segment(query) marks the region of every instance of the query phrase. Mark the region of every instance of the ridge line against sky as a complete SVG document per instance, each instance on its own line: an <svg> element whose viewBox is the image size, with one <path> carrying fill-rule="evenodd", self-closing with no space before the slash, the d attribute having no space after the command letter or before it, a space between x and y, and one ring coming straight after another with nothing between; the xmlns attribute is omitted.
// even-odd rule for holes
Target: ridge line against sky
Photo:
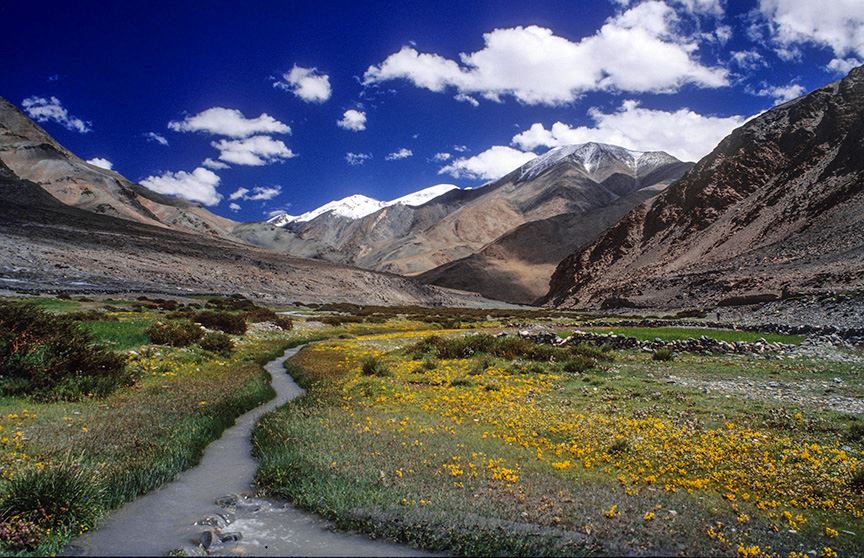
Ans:
<svg viewBox="0 0 864 558"><path fill-rule="evenodd" d="M0 42L16 62L15 71L0 74L0 95L6 96L75 153L97 166L111 168L161 193L179 195L233 218L256 221L282 209L296 214L355 193L388 200L454 178L460 186L474 186L503 175L551 147L594 141L645 151L666 151L683 160L697 160L749 117L838 78L864 59L864 12L860 0L832 0L830 10L805 0L615 0L607 2L548 2L404 3L396 6L383 2L237 6L230 2L172 4L170 18L147 2L129 2L91 10L87 4L4 5L0 15L16 23ZM35 32L46 40L33 44Z"/></svg>

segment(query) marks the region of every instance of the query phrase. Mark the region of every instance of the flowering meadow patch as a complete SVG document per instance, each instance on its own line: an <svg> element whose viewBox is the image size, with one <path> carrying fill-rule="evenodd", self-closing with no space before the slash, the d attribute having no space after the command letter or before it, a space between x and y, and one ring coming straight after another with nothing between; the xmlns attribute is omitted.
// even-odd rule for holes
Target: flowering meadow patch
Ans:
<svg viewBox="0 0 864 558"><path fill-rule="evenodd" d="M611 394L602 369L574 376L552 362L537 366L479 355L447 360L399 349L415 341L423 331L323 342L300 352L293 370L311 394L262 422L256 441L262 463L261 484L347 524L430 547L468 552L557 554L622 552L778 556L818 548L820 552L855 553L863 549L864 497L851 481L864 464L860 444L850 445L831 428L815 433L793 428L777 428L756 414L730 417L714 401L691 392L674 394L688 405L687 419L653 405L654 413L626 405L626 398ZM391 372L387 377L363 376L360 363L374 357ZM502 530L535 529L529 548L500 535ZM278 467L287 460L298 479L286 484ZM394 519L415 529L411 534L384 524ZM660 366L633 356L626 366ZM823 418L819 410L804 410L794 419L805 425L807 412ZM631 399L656 400L656 392ZM640 391L631 381L627 393ZM339 501L329 490L342 490Z"/></svg>

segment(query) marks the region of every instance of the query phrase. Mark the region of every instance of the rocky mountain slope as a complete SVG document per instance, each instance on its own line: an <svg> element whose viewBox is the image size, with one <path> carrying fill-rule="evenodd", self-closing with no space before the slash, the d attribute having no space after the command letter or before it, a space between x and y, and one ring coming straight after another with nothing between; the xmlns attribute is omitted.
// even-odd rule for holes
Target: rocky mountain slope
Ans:
<svg viewBox="0 0 864 558"><path fill-rule="evenodd" d="M373 304L476 305L484 303L480 297L425 285L410 279L323 262L287 257L206 234L188 233L89 211L62 203L34 182L21 179L0 161L0 289L52 290L125 292L132 291L187 293L240 293L280 302L302 301L309 302L340 301Z"/></svg>
<svg viewBox="0 0 864 558"><path fill-rule="evenodd" d="M62 146L12 104L0 96L0 158L18 177L35 182L64 204L101 214L127 219L140 223L221 237L229 237L237 223L213 214L196 204L172 197L158 194L128 180L118 173L88 164Z"/></svg>
<svg viewBox="0 0 864 558"><path fill-rule="evenodd" d="M308 221L286 223L282 234L249 226L243 238L290 254L346 263L366 268L411 275L425 272L486 250L497 255L498 268L481 280L473 260L421 276L424 280L450 286L457 285L507 300L525 302L536 299L545 292L549 275L557 262L574 248L589 242L620 215L645 199L644 195L630 196L641 189L668 183L682 175L690 165L663 153L642 153L602 144L591 143L554 149L501 179L474 190L451 190L419 206L392 204L360 218L350 218L328 211ZM573 234L565 232L567 216L588 216L585 221L575 220ZM517 233L518 227L558 216L555 222L535 225ZM544 243L556 232L561 232L566 238ZM500 239L504 248L486 247ZM525 252L533 252L528 259L520 259ZM515 238L503 238L512 233ZM514 245L523 247L512 251Z"/></svg>
<svg viewBox="0 0 864 558"><path fill-rule="evenodd" d="M829 291L851 291L864 288L864 67L859 66L845 78L764 113L733 132L687 174L652 201L632 211L592 245L562 261L554 273L547 301L565 307L681 307L740 304Z"/></svg>

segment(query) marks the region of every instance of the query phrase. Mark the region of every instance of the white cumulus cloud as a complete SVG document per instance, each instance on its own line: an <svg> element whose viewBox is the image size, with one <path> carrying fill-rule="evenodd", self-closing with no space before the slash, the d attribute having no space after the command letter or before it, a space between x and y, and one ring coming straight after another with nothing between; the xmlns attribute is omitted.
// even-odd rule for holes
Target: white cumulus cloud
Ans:
<svg viewBox="0 0 864 558"><path fill-rule="evenodd" d="M242 207L238 204L233 202L229 204L229 209L230 209L235 212L240 210L241 208Z"/></svg>
<svg viewBox="0 0 864 558"><path fill-rule="evenodd" d="M492 146L492 147L472 157L457 159L439 170L439 174L448 174L456 178L489 179L497 179L516 169L537 156L533 153L521 151L507 146Z"/></svg>
<svg viewBox="0 0 864 558"><path fill-rule="evenodd" d="M86 161L88 163L95 166L108 170L112 170L113 166L112 162L104 158L99 157L95 157Z"/></svg>
<svg viewBox="0 0 864 558"><path fill-rule="evenodd" d="M833 58L828 65L828 69L836 73L843 74L847 74L854 68L864 64L862 61L856 58L848 58L844 59L840 58Z"/></svg>
<svg viewBox="0 0 864 558"><path fill-rule="evenodd" d="M367 153L360 153L348 152L345 156L345 161L350 165L354 166L358 166L364 164L368 160L372 158L372 155Z"/></svg>
<svg viewBox="0 0 864 558"><path fill-rule="evenodd" d="M768 96L773 98L776 104L781 104L801 96L806 92L805 88L799 84L791 84L784 86L772 86L761 89L757 94L761 96Z"/></svg>
<svg viewBox="0 0 864 558"><path fill-rule="evenodd" d="M810 0L760 0L759 9L768 22L771 32L772 38L776 43L780 54L784 56L794 56L797 45L810 44L830 48L838 59L851 55L864 56L864 5L861 0L831 0L827 3Z"/></svg>
<svg viewBox="0 0 864 558"><path fill-rule="evenodd" d="M70 114L59 99L53 96L49 98L35 96L31 96L22 101L22 107L27 114L36 121L41 123L48 122L54 122L59 124L69 130L81 133L86 133L92 130L90 123L83 120Z"/></svg>
<svg viewBox="0 0 864 558"><path fill-rule="evenodd" d="M217 205L222 198L216 189L220 181L220 177L208 169L199 167L190 172L183 171L173 172L166 172L158 176L149 176L141 181L142 185L158 193L180 197L209 206Z"/></svg>
<svg viewBox="0 0 864 558"><path fill-rule="evenodd" d="M453 88L462 96L478 95L496 102L509 95L526 104L556 105L571 102L587 91L610 90L633 92L673 92L686 83L702 87L720 87L728 84L727 69L703 65L695 55L699 40L679 32L679 15L663 1L647 1L609 19L595 34L574 42L555 34L548 28L533 26L497 29L483 35L485 46L476 52L461 54L458 62L433 53L422 53L407 45L377 65L370 66L364 74L364 84L374 84L392 80L406 80L418 87L438 92Z"/></svg>
<svg viewBox="0 0 864 558"><path fill-rule="evenodd" d="M452 156L450 153L446 152L439 152L434 155L432 159L437 162L445 162L449 160Z"/></svg>
<svg viewBox="0 0 864 558"><path fill-rule="evenodd" d="M236 201L234 200L244 199L244 196L249 193L249 189L244 187L240 187L229 195L229 200Z"/></svg>
<svg viewBox="0 0 864 558"><path fill-rule="evenodd" d="M246 118L239 110L220 107L212 107L197 114L188 116L181 121L173 121L168 124L169 129L180 132L200 132L238 138L248 137L254 134L269 133L291 133L290 127L265 113L255 118Z"/></svg>
<svg viewBox="0 0 864 558"><path fill-rule="evenodd" d="M343 118L336 122L338 126L346 130L355 131L362 131L366 129L366 122L367 120L365 112L353 109L348 109L343 114Z"/></svg>
<svg viewBox="0 0 864 558"><path fill-rule="evenodd" d="M215 170L218 170L230 168L231 166L221 161L215 160L208 157L201 163L204 167Z"/></svg>
<svg viewBox="0 0 864 558"><path fill-rule="evenodd" d="M385 156L385 160L390 161L404 159L413 156L413 150L403 147Z"/></svg>
<svg viewBox="0 0 864 558"><path fill-rule="evenodd" d="M332 91L328 75L324 74L318 72L317 68L304 68L295 64L290 71L284 74L282 80L276 81L273 86L290 92L305 102L322 103L328 100L332 96Z"/></svg>
<svg viewBox="0 0 864 558"><path fill-rule="evenodd" d="M297 155L281 141L265 135L258 135L242 139L234 140L224 139L212 142L212 146L220 151L219 160L239 165L258 166L277 162L295 157Z"/></svg>
<svg viewBox="0 0 864 558"><path fill-rule="evenodd" d="M675 111L666 111L642 108L636 100L625 100L616 112L607 113L595 108L589 110L588 114L595 125L573 127L561 122L555 122L549 130L540 123L535 123L528 129L513 137L512 141L514 145L530 150L540 147L552 147L589 142L597 142L618 145L629 149L645 151L664 151L684 161L697 161L710 152L731 131L745 122L747 118L740 116L719 117L702 115L686 108Z"/></svg>

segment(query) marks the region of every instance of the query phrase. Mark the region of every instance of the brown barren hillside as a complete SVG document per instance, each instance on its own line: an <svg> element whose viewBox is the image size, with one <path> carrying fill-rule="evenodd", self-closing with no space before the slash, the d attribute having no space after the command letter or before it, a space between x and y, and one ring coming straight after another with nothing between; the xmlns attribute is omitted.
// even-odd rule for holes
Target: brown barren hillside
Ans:
<svg viewBox="0 0 864 558"><path fill-rule="evenodd" d="M565 307L677 307L737 304L826 291L853 291L864 287L864 68L858 67L845 78L772 109L735 130L689 172L651 202L634 210L593 244L567 258L556 269L546 301Z"/></svg>

